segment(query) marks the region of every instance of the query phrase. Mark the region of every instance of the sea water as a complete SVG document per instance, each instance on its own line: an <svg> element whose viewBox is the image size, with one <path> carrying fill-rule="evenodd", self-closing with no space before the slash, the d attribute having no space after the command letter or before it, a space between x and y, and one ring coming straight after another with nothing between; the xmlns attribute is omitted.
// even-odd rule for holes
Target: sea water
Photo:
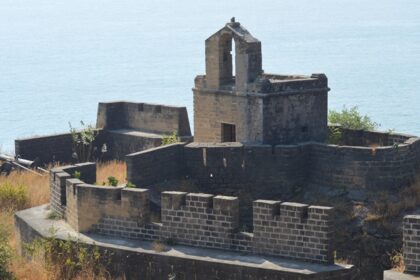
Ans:
<svg viewBox="0 0 420 280"><path fill-rule="evenodd" d="M3 151L14 151L13 139L69 131L68 122L77 127L80 120L90 123L95 123L97 103L101 101L123 100L187 106L191 124L193 119L192 92L194 77L205 72L204 40L218 30L234 16L257 38L262 41L263 67L266 73L296 74L327 73L330 87L329 104L330 109L358 106L360 111L380 123L382 130L394 129L400 132L420 135L420 0L319 0L315 1L303 0L252 1L242 0L207 1L177 0L151 1L133 0L0 0L0 146Z"/></svg>

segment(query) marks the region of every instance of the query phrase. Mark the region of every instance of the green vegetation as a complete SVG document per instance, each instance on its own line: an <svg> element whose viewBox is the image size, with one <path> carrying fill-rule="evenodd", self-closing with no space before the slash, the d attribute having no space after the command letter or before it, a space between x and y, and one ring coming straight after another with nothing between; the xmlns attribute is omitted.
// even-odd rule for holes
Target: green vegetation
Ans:
<svg viewBox="0 0 420 280"><path fill-rule="evenodd" d="M170 135L164 135L162 139L162 146L167 145L173 144L175 143L179 143L180 141L180 139L177 132L174 132Z"/></svg>
<svg viewBox="0 0 420 280"><path fill-rule="evenodd" d="M56 238L54 229L50 229L51 235L46 238L40 238L25 246L26 253L34 259L38 259L41 258L45 267L53 279L111 279L106 269L106 265L110 263L110 258L111 254L106 251L101 252L97 246L90 247L76 240L62 240Z"/></svg>
<svg viewBox="0 0 420 280"><path fill-rule="evenodd" d="M108 184L115 187L117 186L119 181L113 176L110 176L106 179L108 179Z"/></svg>
<svg viewBox="0 0 420 280"><path fill-rule="evenodd" d="M136 185L130 182L129 181L126 185L126 188L136 188Z"/></svg>
<svg viewBox="0 0 420 280"><path fill-rule="evenodd" d="M338 127L332 127L330 126L328 127L329 129L327 141L328 144L333 144L338 145L342 143L342 132L340 128Z"/></svg>
<svg viewBox="0 0 420 280"><path fill-rule="evenodd" d="M75 171L72 176L74 177L72 178L80 179L81 177L81 172L79 171Z"/></svg>
<svg viewBox="0 0 420 280"><path fill-rule="evenodd" d="M29 203L29 199L26 186L20 185L13 185L10 183L6 182L1 184L0 185L0 210L18 210L26 208Z"/></svg>
<svg viewBox="0 0 420 280"><path fill-rule="evenodd" d="M7 225L7 223L3 222L3 215L1 216L0 225L0 279L9 280L15 279L15 278L11 272L9 271L9 267L11 263L13 254L12 253L12 249L9 244L9 239L11 235L11 230Z"/></svg>
<svg viewBox="0 0 420 280"><path fill-rule="evenodd" d="M59 220L63 218L63 216L59 213L56 211L52 210L48 213L47 218L47 219L54 220Z"/></svg>
<svg viewBox="0 0 420 280"><path fill-rule="evenodd" d="M92 125L87 125L82 121L80 122L83 128L79 131L72 127L71 123L69 123L70 131L73 141L73 147L72 145L73 153L73 157L80 162L86 162L91 160L93 151L93 143L96 138L98 133Z"/></svg>
<svg viewBox="0 0 420 280"><path fill-rule="evenodd" d="M328 121L332 124L336 124L340 125L344 128L354 129L367 130L373 130L380 126L379 124L371 120L371 118L365 115L361 115L359 111L357 106L352 107L348 109L344 106L341 111L330 110L328 116Z"/></svg>

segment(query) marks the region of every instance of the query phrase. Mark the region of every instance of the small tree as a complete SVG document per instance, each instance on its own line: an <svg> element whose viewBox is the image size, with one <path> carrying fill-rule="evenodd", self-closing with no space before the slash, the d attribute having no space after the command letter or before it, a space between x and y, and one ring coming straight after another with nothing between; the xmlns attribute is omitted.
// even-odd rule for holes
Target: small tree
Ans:
<svg viewBox="0 0 420 280"><path fill-rule="evenodd" d="M87 125L82 121L80 122L83 128L79 131L72 127L71 123L69 122L70 131L72 136L73 142L72 151L73 149L73 157L79 161L79 162L83 162L90 161L92 157L93 151L93 147L94 149L93 143L98 133L92 125Z"/></svg>
<svg viewBox="0 0 420 280"><path fill-rule="evenodd" d="M328 121L333 124L338 124L345 128L352 129L369 130L373 130L380 126L379 124L371 120L371 118L365 115L361 115L359 111L357 106L352 107L348 110L344 105L341 111L330 110L328 116Z"/></svg>

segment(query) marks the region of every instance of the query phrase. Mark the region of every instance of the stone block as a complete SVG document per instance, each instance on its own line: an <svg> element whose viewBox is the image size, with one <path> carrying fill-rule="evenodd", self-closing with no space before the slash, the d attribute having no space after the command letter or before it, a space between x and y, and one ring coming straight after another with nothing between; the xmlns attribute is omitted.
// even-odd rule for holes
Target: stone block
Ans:
<svg viewBox="0 0 420 280"><path fill-rule="evenodd" d="M186 192L170 191L166 191L161 193L161 205L162 209L168 209L175 210L180 208L180 207L185 205L186 196L187 194Z"/></svg>

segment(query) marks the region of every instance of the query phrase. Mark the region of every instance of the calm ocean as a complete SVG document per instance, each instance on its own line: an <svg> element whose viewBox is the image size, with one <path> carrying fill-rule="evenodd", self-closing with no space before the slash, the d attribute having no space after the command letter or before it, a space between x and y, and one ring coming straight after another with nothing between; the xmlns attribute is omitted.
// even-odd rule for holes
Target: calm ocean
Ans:
<svg viewBox="0 0 420 280"><path fill-rule="evenodd" d="M3 151L13 151L14 138L68 131L68 121L76 125L81 120L94 123L98 101L124 100L160 103L187 106L192 121L192 88L195 75L204 73L204 40L220 28L234 16L256 37L262 41L264 70L269 73L294 74L327 73L331 89L329 107L335 109L355 105L382 125L383 130L395 128L399 132L420 134L420 0L316 0L241 1L237 0L207 1L75 0L0 0L0 146Z"/></svg>

